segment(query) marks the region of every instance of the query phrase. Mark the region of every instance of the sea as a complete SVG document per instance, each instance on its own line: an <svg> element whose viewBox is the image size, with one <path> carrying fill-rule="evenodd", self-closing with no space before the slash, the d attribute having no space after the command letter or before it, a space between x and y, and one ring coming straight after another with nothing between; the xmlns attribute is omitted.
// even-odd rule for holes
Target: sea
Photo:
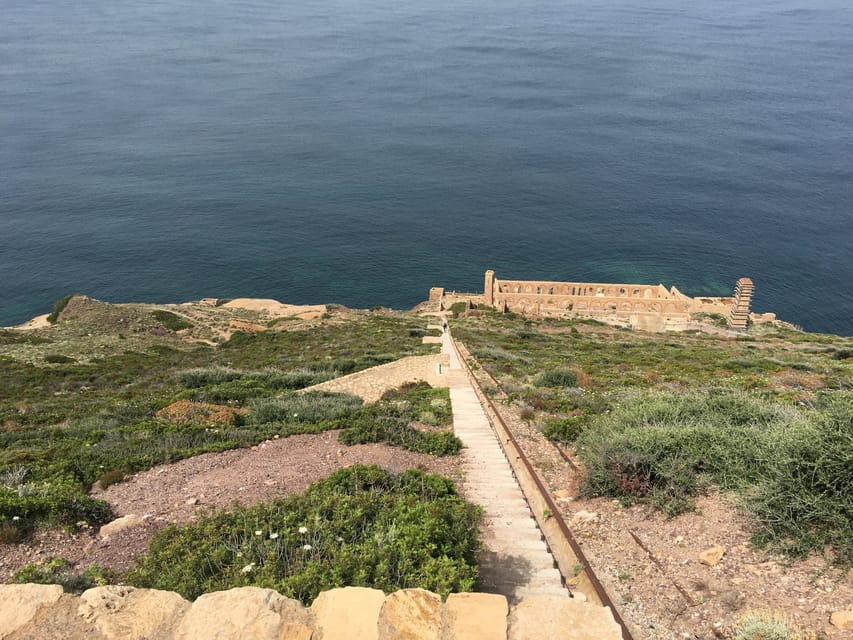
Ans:
<svg viewBox="0 0 853 640"><path fill-rule="evenodd" d="M853 1L844 0L182 0L4 0L0 4L0 325L13 325L50 310L55 300L74 291L107 301L179 302L209 297L264 297L289 302L408 308L427 298L429 287L481 292L485 269L495 269L498 278L666 284L691 295L730 295L739 276L754 279L753 311L769 311L807 330L853 335Z"/></svg>

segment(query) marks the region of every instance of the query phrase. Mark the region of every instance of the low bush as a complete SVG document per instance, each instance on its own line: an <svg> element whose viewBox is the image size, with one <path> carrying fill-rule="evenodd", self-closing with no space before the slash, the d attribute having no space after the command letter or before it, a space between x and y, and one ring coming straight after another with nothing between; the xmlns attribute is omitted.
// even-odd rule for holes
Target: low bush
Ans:
<svg viewBox="0 0 853 640"><path fill-rule="evenodd" d="M853 562L853 463L853 396L845 392L822 392L813 408L796 409L748 394L711 390L686 394L658 394L634 397L616 406L612 414L595 417L576 442L587 472L583 491L589 495L610 495L628 501L647 498L672 516L692 507L692 498L710 484L739 492L753 517L754 541L796 556L831 548L836 563L849 568Z"/></svg>
<svg viewBox="0 0 853 640"><path fill-rule="evenodd" d="M152 314L156 320L162 324L167 329L171 331L177 331L193 327L192 323L174 313L163 310L154 310Z"/></svg>
<svg viewBox="0 0 853 640"><path fill-rule="evenodd" d="M589 417L585 415L563 418L552 418L545 421L543 432L546 438L556 442L567 443L574 442L581 434L589 421Z"/></svg>
<svg viewBox="0 0 853 640"><path fill-rule="evenodd" d="M454 455L460 451L463 443L450 431L423 432L409 426L406 420L396 416L384 416L371 413L361 417L356 425L343 430L339 435L339 442L348 445L383 442L393 446L399 446L408 450L439 456Z"/></svg>
<svg viewBox="0 0 853 640"><path fill-rule="evenodd" d="M535 385L541 387L574 387L578 386L578 377L576 371L569 369L555 369L557 370L543 371L533 380Z"/></svg>
<svg viewBox="0 0 853 640"><path fill-rule="evenodd" d="M315 392L292 393L274 398L253 400L249 405L249 419L256 424L275 423L279 422L290 423L310 423L327 425L326 428L333 428L360 408L363 401L356 396L341 393Z"/></svg>
<svg viewBox="0 0 853 640"><path fill-rule="evenodd" d="M124 577L127 584L176 591L191 601L203 593L247 585L271 588L308 605L320 591L347 585L373 587L388 592L403 588L421 587L445 595L451 592L470 591L476 586L479 508L463 502L448 479L414 470L395 476L375 466L356 466L340 470L309 487L303 494L270 503L205 517L198 522L181 528L172 525L154 535L149 551L139 562L139 566Z"/></svg>

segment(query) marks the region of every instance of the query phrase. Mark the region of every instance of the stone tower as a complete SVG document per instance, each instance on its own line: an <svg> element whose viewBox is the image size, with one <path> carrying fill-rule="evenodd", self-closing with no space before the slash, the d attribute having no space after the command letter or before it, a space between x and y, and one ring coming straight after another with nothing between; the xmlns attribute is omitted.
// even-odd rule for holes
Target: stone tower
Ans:
<svg viewBox="0 0 853 640"><path fill-rule="evenodd" d="M753 283L751 279L747 278L742 278L737 281L734 293L734 301L730 310L728 321L728 325L730 329L745 331L747 328L751 298L753 293Z"/></svg>
<svg viewBox="0 0 853 640"><path fill-rule="evenodd" d="M484 293L484 302L489 307L494 307L494 277L495 273L492 269L485 272Z"/></svg>

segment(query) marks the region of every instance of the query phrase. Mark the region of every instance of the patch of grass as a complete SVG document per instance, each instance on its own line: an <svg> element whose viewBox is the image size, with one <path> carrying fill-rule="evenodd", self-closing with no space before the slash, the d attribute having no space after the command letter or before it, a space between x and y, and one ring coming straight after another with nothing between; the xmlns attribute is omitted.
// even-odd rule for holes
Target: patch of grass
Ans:
<svg viewBox="0 0 853 640"><path fill-rule="evenodd" d="M351 416L362 406L362 399L348 394L313 391L304 393L292 393L274 398L253 400L249 405L249 419L256 424L279 423L309 423L322 425L329 429L334 428Z"/></svg>
<svg viewBox="0 0 853 640"><path fill-rule="evenodd" d="M469 591L476 587L479 509L462 501L449 480L414 470L395 476L374 466L355 466L340 470L309 487L303 494L278 501L205 517L195 524L179 528L173 525L155 534L148 553L124 579L127 583L140 587L174 590L191 600L206 592L248 585L270 588L308 604L323 590L347 585L374 587L388 592L403 588L420 587L445 595L451 592Z"/></svg>
<svg viewBox="0 0 853 640"><path fill-rule="evenodd" d="M180 316L174 313L164 310L153 310L152 314L156 320L162 324L166 329L176 332L185 329L191 328L193 324Z"/></svg>

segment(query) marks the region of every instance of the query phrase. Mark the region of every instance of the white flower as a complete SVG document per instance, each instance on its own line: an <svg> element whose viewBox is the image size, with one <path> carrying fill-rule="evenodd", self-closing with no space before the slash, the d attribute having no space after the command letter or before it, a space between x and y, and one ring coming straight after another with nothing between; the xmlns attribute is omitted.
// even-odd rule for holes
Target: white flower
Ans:
<svg viewBox="0 0 853 640"><path fill-rule="evenodd" d="M244 566L241 570L241 572L245 574L251 572L254 568L255 564L254 562Z"/></svg>
<svg viewBox="0 0 853 640"><path fill-rule="evenodd" d="M308 531L307 527L303 526L300 526L298 530L300 534L304 534L308 532Z"/></svg>
<svg viewBox="0 0 853 640"><path fill-rule="evenodd" d="M18 516L13 516L12 519L12 521L19 521L20 519L20 517Z"/></svg>
<svg viewBox="0 0 853 640"><path fill-rule="evenodd" d="M256 536L260 536L263 535L263 531L261 530L257 530L254 532Z"/></svg>
<svg viewBox="0 0 853 640"><path fill-rule="evenodd" d="M308 544L304 544L302 548L306 551L310 551L312 549L312 545Z"/></svg>
<svg viewBox="0 0 853 640"><path fill-rule="evenodd" d="M277 539L279 536L279 534L275 532L274 532L269 535L271 540Z"/></svg>
<svg viewBox="0 0 853 640"><path fill-rule="evenodd" d="M337 536L336 539L337 542L343 542L343 537L339 536Z"/></svg>
<svg viewBox="0 0 853 640"><path fill-rule="evenodd" d="M298 417L298 413L294 413L293 416L294 417Z"/></svg>

